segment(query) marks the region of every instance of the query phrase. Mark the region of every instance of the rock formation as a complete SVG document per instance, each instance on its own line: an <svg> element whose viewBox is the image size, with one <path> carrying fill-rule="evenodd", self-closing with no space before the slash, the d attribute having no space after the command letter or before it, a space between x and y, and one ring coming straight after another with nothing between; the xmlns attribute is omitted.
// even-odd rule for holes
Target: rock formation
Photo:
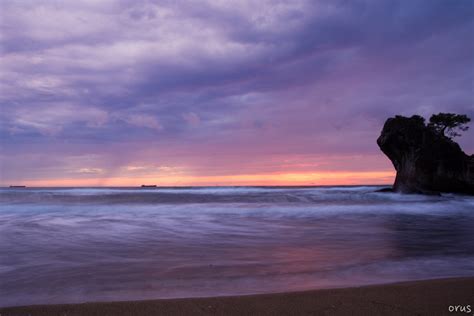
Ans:
<svg viewBox="0 0 474 316"><path fill-rule="evenodd" d="M448 192L470 194L474 194L474 155L469 156L464 153L458 144L449 138L435 131L427 126L422 117L416 115L411 117L397 116L386 121L380 136L377 140L379 147L392 162L397 172L392 191L404 193L419 193L430 194L442 192Z"/></svg>

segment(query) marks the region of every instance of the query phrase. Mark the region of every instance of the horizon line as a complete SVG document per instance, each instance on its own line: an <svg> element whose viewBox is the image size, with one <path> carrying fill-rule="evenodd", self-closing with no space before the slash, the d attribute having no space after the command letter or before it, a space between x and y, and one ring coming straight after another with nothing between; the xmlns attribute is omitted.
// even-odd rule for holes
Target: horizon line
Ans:
<svg viewBox="0 0 474 316"><path fill-rule="evenodd" d="M162 188L173 188L208 187L344 187L367 186L392 186L394 183L389 183L385 184L306 184L296 185L298 184L288 185L160 185L146 184L147 187L143 187L140 185L135 186L125 185L118 185L103 186L99 185L91 186L85 186L81 185L75 186L36 186L20 185L0 186L0 188L9 188L13 189L18 188L80 188L141 188L145 189Z"/></svg>

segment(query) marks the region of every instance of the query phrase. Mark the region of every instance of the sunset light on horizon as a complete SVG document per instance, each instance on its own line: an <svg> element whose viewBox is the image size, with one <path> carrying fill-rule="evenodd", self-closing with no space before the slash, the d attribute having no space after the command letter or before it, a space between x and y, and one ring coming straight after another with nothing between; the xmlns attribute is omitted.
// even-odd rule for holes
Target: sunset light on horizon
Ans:
<svg viewBox="0 0 474 316"><path fill-rule="evenodd" d="M84 178L80 179L75 178L67 179L33 180L22 182L23 185L34 187L95 187L99 186L114 187L121 187L147 185L168 186L320 186L345 185L387 185L392 183L395 175L395 171L379 172L345 172L337 171L335 172L303 173L285 173L240 175L210 176L189 176L183 175L156 177L152 176L135 178L131 177Z"/></svg>

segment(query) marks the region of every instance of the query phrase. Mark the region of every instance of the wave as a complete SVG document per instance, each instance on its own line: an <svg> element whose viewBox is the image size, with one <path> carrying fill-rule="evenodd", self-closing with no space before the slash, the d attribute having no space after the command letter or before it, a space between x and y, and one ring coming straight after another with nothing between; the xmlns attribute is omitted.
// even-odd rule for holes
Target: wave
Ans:
<svg viewBox="0 0 474 316"><path fill-rule="evenodd" d="M375 192L379 187L359 187L258 187L158 188L154 189L114 188L0 189L0 305L13 305L78 302L86 301L267 293L273 291L369 284L436 277L474 275L474 198L460 195L426 196Z"/></svg>
<svg viewBox="0 0 474 316"><path fill-rule="evenodd" d="M205 187L183 188L155 188L151 189L131 188L90 188L48 189L0 189L0 203L57 203L66 204L70 203L123 204L186 204L209 203L292 203L315 204L319 203L330 204L352 203L359 204L384 203L397 202L402 203L425 202L439 202L457 199L468 199L470 198L456 195L431 196L413 195L404 195L393 193L381 193L376 191L381 187L363 186L356 187Z"/></svg>

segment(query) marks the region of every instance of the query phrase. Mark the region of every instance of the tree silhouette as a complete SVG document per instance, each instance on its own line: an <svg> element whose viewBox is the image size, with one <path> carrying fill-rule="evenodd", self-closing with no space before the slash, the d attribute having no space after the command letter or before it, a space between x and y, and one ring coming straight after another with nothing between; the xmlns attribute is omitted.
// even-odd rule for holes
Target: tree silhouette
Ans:
<svg viewBox="0 0 474 316"><path fill-rule="evenodd" d="M452 113L439 113L431 116L429 122L428 127L432 128L436 132L451 139L453 137L461 136L458 130L463 132L468 130L470 126L465 126L472 120L465 114L460 115Z"/></svg>

